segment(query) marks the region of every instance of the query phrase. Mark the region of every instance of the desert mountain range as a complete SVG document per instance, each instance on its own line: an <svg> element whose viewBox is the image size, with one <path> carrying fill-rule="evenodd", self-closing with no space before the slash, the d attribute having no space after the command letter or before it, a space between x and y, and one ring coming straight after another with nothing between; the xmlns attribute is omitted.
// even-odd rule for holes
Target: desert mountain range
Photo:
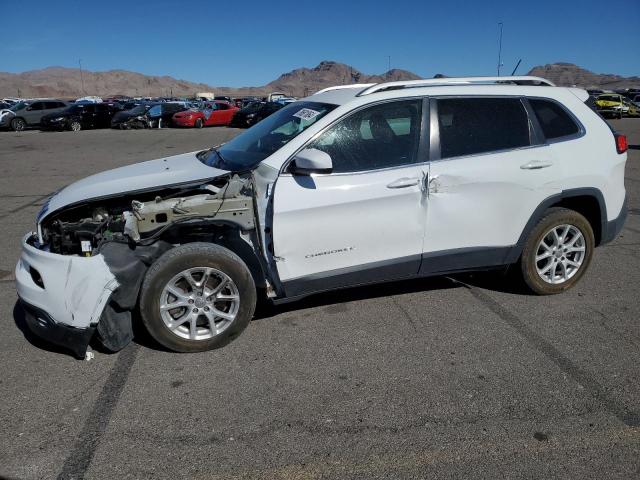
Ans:
<svg viewBox="0 0 640 480"><path fill-rule="evenodd" d="M379 75L367 75L348 65L331 61L324 61L313 68L299 68L286 73L264 86L234 88L230 87L217 87L202 83L196 83L165 76L154 76L122 70L113 70L102 72L81 71L74 68L52 67L15 74L0 71L0 98L9 96L74 98L85 95L111 96L116 94L134 96L188 96L197 92L212 91L218 95L244 96L249 95L264 95L273 91L281 91L300 98L328 86L352 83L375 83L387 81L421 79L418 75L406 70L393 69ZM617 88L640 87L640 77L623 77L611 74L597 74L568 63L557 63L534 67L528 74L544 77L562 86L596 87L613 89Z"/></svg>

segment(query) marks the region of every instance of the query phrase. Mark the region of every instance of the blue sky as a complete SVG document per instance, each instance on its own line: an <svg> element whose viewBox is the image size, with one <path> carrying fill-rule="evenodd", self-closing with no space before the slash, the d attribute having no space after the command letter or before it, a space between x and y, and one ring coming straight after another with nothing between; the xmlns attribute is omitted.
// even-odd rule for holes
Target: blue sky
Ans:
<svg viewBox="0 0 640 480"><path fill-rule="evenodd" d="M324 0L270 1L110 0L102 1L32 0L19 2L0 0L0 16L3 20L3 40L0 44L0 71L18 72L52 66L77 67L79 57L85 69L96 71L123 69L202 82L217 86L254 86L268 83L282 73L300 67L313 67L323 60L333 60L349 64L366 73L380 73L387 70L390 55L392 68L404 68L425 77L440 73L451 75L490 75L496 73L498 22L503 22L503 74L509 74L520 57L522 62L518 73L526 73L532 66L561 61L574 63L598 73L640 75L640 0L578 1L550 0L522 1L395 1Z"/></svg>

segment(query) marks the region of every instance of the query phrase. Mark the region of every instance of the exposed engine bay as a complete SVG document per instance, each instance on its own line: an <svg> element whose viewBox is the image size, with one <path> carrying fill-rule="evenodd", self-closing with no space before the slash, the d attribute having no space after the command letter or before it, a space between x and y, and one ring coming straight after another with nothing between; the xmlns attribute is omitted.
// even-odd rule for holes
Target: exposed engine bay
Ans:
<svg viewBox="0 0 640 480"><path fill-rule="evenodd" d="M132 313L138 303L138 293L148 268L166 252L178 245L193 242L210 242L226 247L241 257L250 270L256 286L268 287L269 283L262 245L257 227L255 188L251 174L241 175L231 173L209 180L90 200L66 207L45 217L38 226L38 233L26 242L36 251L44 251L64 256L69 259L59 294L63 296L58 317L69 315L68 324L75 326L76 316L68 311L69 305L76 305L74 313L82 313L83 327L95 332L100 343L108 350L117 351L127 345L133 337ZM84 309L78 309L87 290L83 284L89 276L96 277L98 270L100 279L90 283L95 290L92 299L104 298L104 303L97 303L99 322L90 311L94 304ZM39 288L45 289L39 270L48 267L35 257L25 272ZM71 347L79 358L83 356L91 336L90 331L81 342ZM77 262L85 262L80 257L87 257L95 272L91 273Z"/></svg>
<svg viewBox="0 0 640 480"><path fill-rule="evenodd" d="M116 242L149 245L160 238L171 243L173 237L176 243L183 243L185 239L184 231L188 229L190 235L198 235L198 231L215 219L216 223L234 225L242 231L248 231L255 228L251 179L234 175L218 178L205 184L166 188L161 192L143 192L115 198L86 202L79 206L67 208L46 218L39 227L39 244L47 245L50 252L65 255L90 256L101 250L105 243ZM208 236L212 230L205 229Z"/></svg>

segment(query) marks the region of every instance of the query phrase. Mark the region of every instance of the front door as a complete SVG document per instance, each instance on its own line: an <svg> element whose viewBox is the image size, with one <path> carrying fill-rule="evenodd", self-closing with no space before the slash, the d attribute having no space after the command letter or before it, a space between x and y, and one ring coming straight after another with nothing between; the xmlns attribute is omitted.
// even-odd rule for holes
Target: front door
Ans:
<svg viewBox="0 0 640 480"><path fill-rule="evenodd" d="M27 107L24 111L22 115L27 123L27 124L31 125L35 125L39 124L42 116L46 113L44 109L44 102L39 101L33 103Z"/></svg>
<svg viewBox="0 0 640 480"><path fill-rule="evenodd" d="M330 154L333 164L333 173L307 176L282 173L275 186L273 225L274 251L279 275L288 296L416 275L419 269L426 218L426 209L424 152L420 149L422 99L382 103L362 109L339 121L307 146Z"/></svg>

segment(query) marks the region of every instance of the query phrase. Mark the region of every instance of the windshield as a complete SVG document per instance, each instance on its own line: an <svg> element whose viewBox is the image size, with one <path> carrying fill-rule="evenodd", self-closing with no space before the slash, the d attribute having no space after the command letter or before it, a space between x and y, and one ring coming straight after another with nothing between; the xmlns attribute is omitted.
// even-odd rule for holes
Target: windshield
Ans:
<svg viewBox="0 0 640 480"><path fill-rule="evenodd" d="M259 102L253 102L243 108L242 111L247 113L256 112L260 109L263 104Z"/></svg>
<svg viewBox="0 0 640 480"><path fill-rule="evenodd" d="M129 110L128 113L133 115L144 114L146 111L148 107L147 105L139 105Z"/></svg>
<svg viewBox="0 0 640 480"><path fill-rule="evenodd" d="M76 104L66 108L63 112L59 112L62 113L76 113L82 111L84 108L85 107L81 104Z"/></svg>
<svg viewBox="0 0 640 480"><path fill-rule="evenodd" d="M278 150L306 129L338 106L336 105L311 102L297 102L289 105L276 112L243 133L222 146L217 150L213 149L201 160L207 165L225 170L238 171L251 169L270 155Z"/></svg>
<svg viewBox="0 0 640 480"><path fill-rule="evenodd" d="M25 102L18 102L18 103L11 107L10 110L14 112L15 112L24 108L29 105Z"/></svg>

